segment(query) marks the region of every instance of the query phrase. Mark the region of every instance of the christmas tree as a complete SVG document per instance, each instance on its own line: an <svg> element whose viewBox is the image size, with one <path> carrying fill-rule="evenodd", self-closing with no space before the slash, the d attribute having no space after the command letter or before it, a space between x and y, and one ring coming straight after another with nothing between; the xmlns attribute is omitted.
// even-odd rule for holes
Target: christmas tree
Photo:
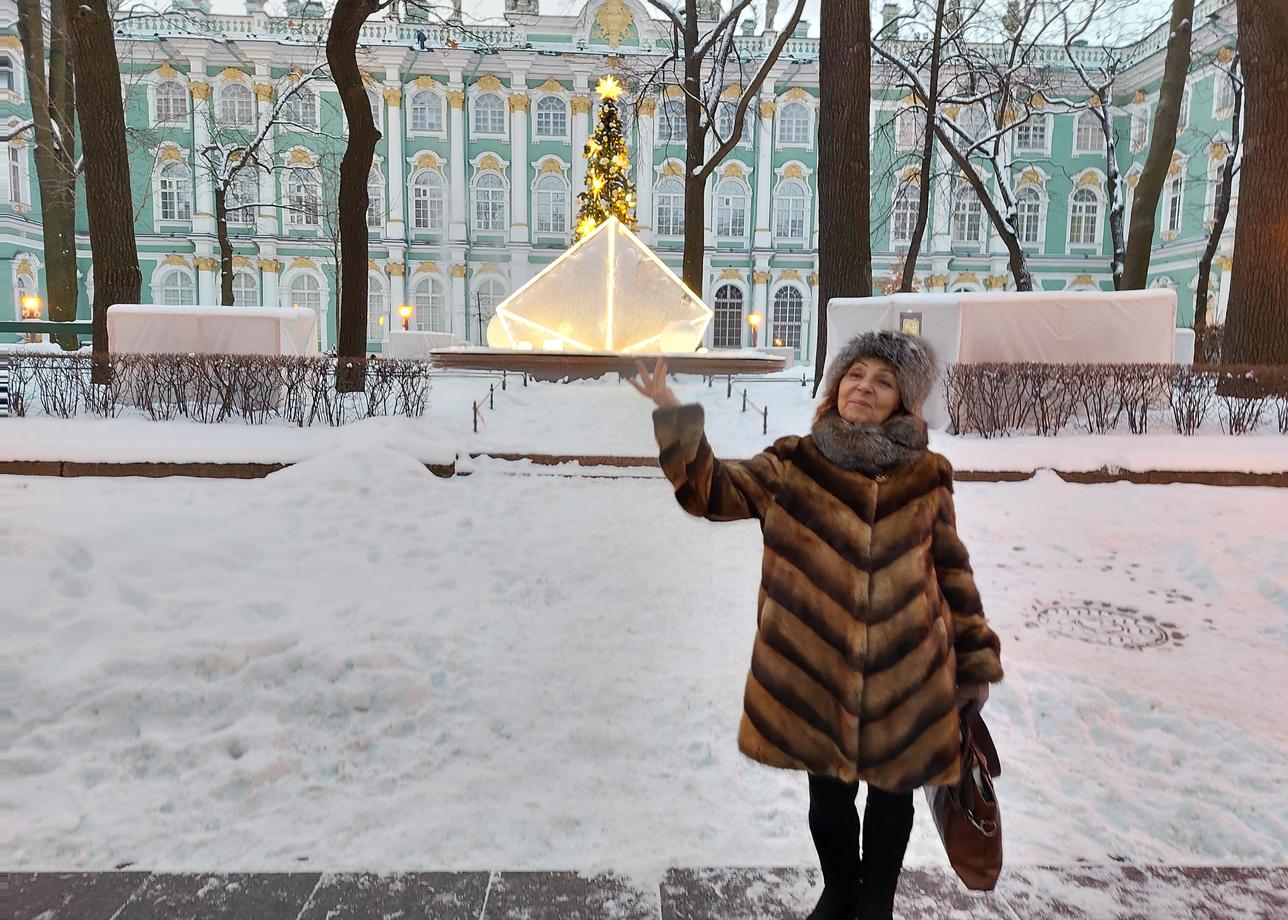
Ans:
<svg viewBox="0 0 1288 920"><path fill-rule="evenodd" d="M585 179L586 189L579 194L579 209L574 242L583 238L610 217L617 217L622 224L633 230L636 224L634 213L635 191L629 176L630 159L623 135L617 99L623 89L612 76L600 80L595 90L602 100L596 130L584 147L587 168Z"/></svg>

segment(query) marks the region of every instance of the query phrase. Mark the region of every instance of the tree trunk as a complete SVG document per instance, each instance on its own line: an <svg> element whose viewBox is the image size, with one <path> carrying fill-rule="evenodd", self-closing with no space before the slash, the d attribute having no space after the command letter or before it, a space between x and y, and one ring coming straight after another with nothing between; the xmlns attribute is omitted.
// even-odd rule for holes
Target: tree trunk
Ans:
<svg viewBox="0 0 1288 920"><path fill-rule="evenodd" d="M899 291L912 292L917 259L928 222L930 201L930 183L933 167L934 133L932 128L936 119L942 37L942 27L946 0L937 0L929 78L928 97L925 101L926 109L918 195L918 208L916 224L910 238L908 252L905 258Z"/></svg>
<svg viewBox="0 0 1288 920"><path fill-rule="evenodd" d="M1190 69L1194 0L1173 0L1169 39L1163 77L1146 162L1137 185L1128 235L1122 284L1125 289L1142 289L1146 286L1155 233L1158 204L1171 165L1186 78Z"/></svg>
<svg viewBox="0 0 1288 920"><path fill-rule="evenodd" d="M46 75L44 27L39 0L19 0L19 28L32 107L35 146L34 153L41 206L48 318L53 321L67 322L76 320L78 295L75 226L74 116L70 108L73 98L71 67L66 51L66 10L62 0L52 0L50 12L49 71ZM76 350L80 345L74 333L56 335L54 339L64 350Z"/></svg>
<svg viewBox="0 0 1288 920"><path fill-rule="evenodd" d="M337 354L340 359L337 375L337 389L342 392L360 392L365 386L364 361L367 337L369 239L366 216L368 204L367 185L376 145L380 135L374 123L356 59L358 39L362 25L379 6L374 0L337 0L327 41L327 60L342 102L348 126L348 143L339 171L338 222L340 233L340 306L338 319Z"/></svg>
<svg viewBox="0 0 1288 920"><path fill-rule="evenodd" d="M686 51L684 73L686 140L684 190L684 244L682 260L682 280L699 297L703 296L703 266L705 250L705 200L706 180L701 171L704 164L706 125L702 123L702 62L694 55L699 43L697 0L685 0L685 22L683 46Z"/></svg>
<svg viewBox="0 0 1288 920"><path fill-rule="evenodd" d="M105 384L110 378L107 308L114 303L138 303L142 283L133 224L133 208L119 63L115 47L113 23L107 0L79 0L74 12L67 13L76 83L76 104L84 147L85 189L94 277L93 320L93 382Z"/></svg>
<svg viewBox="0 0 1288 920"><path fill-rule="evenodd" d="M822 0L820 11L820 71L828 75L820 86L818 182L818 200L820 204L819 275L816 298L815 394L821 382L827 353L827 305L831 298L872 296L869 158L870 53L871 26L869 4L843 0Z"/></svg>
<svg viewBox="0 0 1288 920"><path fill-rule="evenodd" d="M1230 136L1232 140L1226 146L1226 155L1215 202L1213 221L1208 240L1199 264L1199 275L1196 293L1193 328L1195 332L1196 343L1202 340L1207 326L1207 309L1211 269L1229 215L1236 161L1240 147L1243 94L1242 88L1236 81L1234 89L1234 101ZM1230 79L1237 73L1238 58L1237 54L1231 66Z"/></svg>
<svg viewBox="0 0 1288 920"><path fill-rule="evenodd" d="M1240 197L1224 343L1224 360L1233 364L1288 365L1288 223L1283 216L1288 213L1288 147L1283 138L1288 137L1288 55L1282 50L1288 46L1288 7L1263 0L1237 0L1239 43L1244 84L1244 134L1240 181L1244 193Z"/></svg>
<svg viewBox="0 0 1288 920"><path fill-rule="evenodd" d="M220 256L220 303L224 306L234 306L233 283L233 251L228 231L226 202L227 192L222 183L215 181L214 186L214 211Z"/></svg>
<svg viewBox="0 0 1288 920"><path fill-rule="evenodd" d="M1124 289L1124 278L1126 245L1123 222L1125 207L1125 192L1117 157L1117 136L1107 101L1112 93L1112 84L1103 92L1101 111L1104 116L1101 121L1106 145L1106 180L1110 198L1108 216L1112 251L1111 272L1115 291Z"/></svg>

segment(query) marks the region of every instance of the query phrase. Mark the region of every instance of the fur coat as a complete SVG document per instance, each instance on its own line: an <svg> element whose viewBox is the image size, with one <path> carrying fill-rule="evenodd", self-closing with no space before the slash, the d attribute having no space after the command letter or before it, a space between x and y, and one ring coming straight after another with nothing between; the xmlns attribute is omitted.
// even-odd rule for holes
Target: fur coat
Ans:
<svg viewBox="0 0 1288 920"><path fill-rule="evenodd" d="M715 521L758 519L764 545L755 639L738 737L740 751L761 763L854 782L861 780L893 793L957 780L960 771L959 732L955 700L957 684L1001 681L1000 641L986 623L965 548L956 534L951 465L942 456L926 450L911 451L905 463L873 476L830 462L811 437L784 437L747 462L721 462L714 457L704 434L704 414L700 404L655 410L653 414L662 467L685 511Z"/></svg>

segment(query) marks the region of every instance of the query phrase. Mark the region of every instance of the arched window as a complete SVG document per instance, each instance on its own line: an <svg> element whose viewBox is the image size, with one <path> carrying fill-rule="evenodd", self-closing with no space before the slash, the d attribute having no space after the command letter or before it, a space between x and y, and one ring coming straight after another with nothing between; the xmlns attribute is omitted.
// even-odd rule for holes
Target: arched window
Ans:
<svg viewBox="0 0 1288 920"><path fill-rule="evenodd" d="M737 348L741 346L742 338L743 312L744 297L741 289L737 285L723 284L716 290L714 306L712 345L716 348Z"/></svg>
<svg viewBox="0 0 1288 920"><path fill-rule="evenodd" d="M501 97L495 93L482 93L475 99L473 110L474 116L473 121L475 134L482 135L503 136L505 132L505 105Z"/></svg>
<svg viewBox="0 0 1288 920"><path fill-rule="evenodd" d="M733 102L721 102L718 109L718 120L717 124L718 142L722 143L730 138L734 132L737 104ZM750 144L753 136L753 109L749 106L744 114L743 131L739 138L739 144Z"/></svg>
<svg viewBox="0 0 1288 920"><path fill-rule="evenodd" d="M475 182L475 231L480 232L503 232L505 228L506 198L506 183L502 176L495 172L488 171L480 173Z"/></svg>
<svg viewBox="0 0 1288 920"><path fill-rule="evenodd" d="M973 141L986 136L987 116L983 109L977 106L972 105L964 107L959 111L956 122L960 129L966 133Z"/></svg>
<svg viewBox="0 0 1288 920"><path fill-rule="evenodd" d="M1130 127L1131 135L1130 142L1133 149L1142 149L1146 142L1148 134L1148 125L1146 113L1141 111L1131 113L1130 120Z"/></svg>
<svg viewBox="0 0 1288 920"><path fill-rule="evenodd" d="M493 278L485 278L475 285L474 294L471 305L478 323L481 338L485 336L488 322L495 313L496 307L505 299L506 295L504 284L500 280Z"/></svg>
<svg viewBox="0 0 1288 920"><path fill-rule="evenodd" d="M424 168L413 176L412 191L412 229L419 230L441 232L444 226L444 207L445 195L444 180L438 172Z"/></svg>
<svg viewBox="0 0 1288 920"><path fill-rule="evenodd" d="M788 103L779 110L778 117L778 145L783 146L808 146L810 131L810 113L803 103Z"/></svg>
<svg viewBox="0 0 1288 920"><path fill-rule="evenodd" d="M1235 97L1235 87L1234 82L1230 75L1224 72L1218 72L1214 78L1214 103L1217 113L1228 114L1234 105Z"/></svg>
<svg viewBox="0 0 1288 920"><path fill-rule="evenodd" d="M983 210L982 205L973 189L964 181L958 184L954 198L952 225L952 239L953 243L977 244L981 241L983 233Z"/></svg>
<svg viewBox="0 0 1288 920"><path fill-rule="evenodd" d="M443 132L443 124L442 97L430 90L421 90L412 95L411 106L411 130L438 133Z"/></svg>
<svg viewBox="0 0 1288 920"><path fill-rule="evenodd" d="M439 279L431 275L424 275L418 280L413 289L413 299L415 326L417 332L446 332L445 294L443 285Z"/></svg>
<svg viewBox="0 0 1288 920"><path fill-rule="evenodd" d="M547 95L538 100L536 108L536 136L546 138L561 138L567 135L567 106L564 100L557 96Z"/></svg>
<svg viewBox="0 0 1288 920"><path fill-rule="evenodd" d="M314 169L295 168L289 171L286 180L286 194L288 206L288 224L292 226L307 227L314 227L318 225L321 207L320 198L320 184Z"/></svg>
<svg viewBox="0 0 1288 920"><path fill-rule="evenodd" d="M181 84L171 79L157 84L155 91L156 117L158 122L182 122L186 120L188 112L187 100L188 96L186 88Z"/></svg>
<svg viewBox="0 0 1288 920"><path fill-rule="evenodd" d="M1069 223L1069 244L1074 245L1096 245L1099 240L1100 210L1100 197L1090 188L1081 188L1076 190L1071 199Z"/></svg>
<svg viewBox="0 0 1288 920"><path fill-rule="evenodd" d="M226 127L253 127L255 118L253 94L250 89L239 83L229 83L223 87L220 93L219 110L219 123Z"/></svg>
<svg viewBox="0 0 1288 920"><path fill-rule="evenodd" d="M186 306L195 304L195 288L191 275L182 269L174 268L162 275L159 287L160 295L162 304L173 306Z"/></svg>
<svg viewBox="0 0 1288 920"><path fill-rule="evenodd" d="M1042 198L1038 190L1031 186L1025 186L1018 191L1016 202L1017 223L1016 232L1019 242L1024 245L1035 245L1039 243L1041 234Z"/></svg>
<svg viewBox="0 0 1288 920"><path fill-rule="evenodd" d="M292 307L303 309L310 309L319 315L319 324L322 311L322 286L318 279L312 274L299 274L290 282L289 293Z"/></svg>
<svg viewBox="0 0 1288 920"><path fill-rule="evenodd" d="M1085 111L1078 115L1076 122L1076 153L1103 153L1105 148L1105 139L1101 123L1097 116L1092 111Z"/></svg>
<svg viewBox="0 0 1288 920"><path fill-rule="evenodd" d="M386 289L383 280L374 273L369 273L368 304L368 341L377 342L384 340L384 333L388 319L388 302Z"/></svg>
<svg viewBox="0 0 1288 920"><path fill-rule="evenodd" d="M687 124L685 114L685 106L683 100L674 99L663 102L658 122L659 140L664 144L673 143L682 145L686 143L687 133Z"/></svg>
<svg viewBox="0 0 1288 920"><path fill-rule="evenodd" d="M191 199L191 179L188 169L183 163L169 162L162 167L159 177L160 219L168 221L190 221L192 216Z"/></svg>
<svg viewBox="0 0 1288 920"><path fill-rule="evenodd" d="M804 240L806 235L806 225L808 210L808 190L802 180L789 179L780 183L774 200L775 222L775 235L782 240Z"/></svg>
<svg viewBox="0 0 1288 920"><path fill-rule="evenodd" d="M381 124L381 115L382 107L380 94L373 87L366 87L366 93L373 122L378 129Z"/></svg>
<svg viewBox="0 0 1288 920"><path fill-rule="evenodd" d="M11 144L8 148L7 164L8 192L10 201L14 203L25 203L26 199L25 190L23 162L23 148Z"/></svg>
<svg viewBox="0 0 1288 920"><path fill-rule="evenodd" d="M909 106L900 109L895 118L896 138L896 146L902 149L910 149L921 146L924 139L924 129L925 113L920 109Z"/></svg>
<svg viewBox="0 0 1288 920"><path fill-rule="evenodd" d="M1179 233L1182 224L1183 208L1184 180L1183 172L1179 172L1167 180L1165 188L1165 202L1164 206L1165 224L1165 230L1170 233Z"/></svg>
<svg viewBox="0 0 1288 920"><path fill-rule="evenodd" d="M775 346L799 349L801 345L801 330L803 314L804 298L799 288L792 285L784 285L776 291L773 300L772 331L772 341Z"/></svg>
<svg viewBox="0 0 1288 920"><path fill-rule="evenodd" d="M568 186L560 174L546 173L539 178L536 183L537 213L537 233L567 233L568 219Z"/></svg>
<svg viewBox="0 0 1288 920"><path fill-rule="evenodd" d="M1015 127L1015 147L1017 152L1030 153L1046 152L1048 138L1047 117L1038 113L1033 113Z"/></svg>
<svg viewBox="0 0 1288 920"><path fill-rule="evenodd" d="M234 306L260 306L260 293L258 280L254 273L247 271L234 272L233 281Z"/></svg>
<svg viewBox="0 0 1288 920"><path fill-rule="evenodd" d="M294 89L282 107L280 117L281 122L307 130L314 130L318 127L316 95L310 86L304 85Z"/></svg>
<svg viewBox="0 0 1288 920"><path fill-rule="evenodd" d="M718 185L716 195L716 226L717 236L737 238L745 236L747 220L748 188L741 180L730 177L723 180Z"/></svg>
<svg viewBox="0 0 1288 920"><path fill-rule="evenodd" d="M369 228L378 229L383 227L385 214L384 199L384 181L379 171L373 168L370 172L367 187L368 196L367 223Z"/></svg>
<svg viewBox="0 0 1288 920"><path fill-rule="evenodd" d="M14 301L16 314L20 319L22 307L24 297L31 295L37 295L38 291L35 279L31 276L26 274L18 274L16 280L15 297Z"/></svg>
<svg viewBox="0 0 1288 920"><path fill-rule="evenodd" d="M1178 132L1184 131L1188 125L1188 118L1191 100L1191 92L1188 85L1183 92L1178 118L1177 129Z"/></svg>
<svg viewBox="0 0 1288 920"><path fill-rule="evenodd" d="M913 179L901 183L896 192L892 205L891 230L893 244L910 243L917 219L919 207L919 180Z"/></svg>
<svg viewBox="0 0 1288 920"><path fill-rule="evenodd" d="M230 225L245 226L252 224L254 220L254 208L245 206L256 201L258 196L257 177L252 167L243 167L236 172L227 186L224 203L226 211L227 221Z"/></svg>
<svg viewBox="0 0 1288 920"><path fill-rule="evenodd" d="M0 90L13 91L17 90L13 60L8 54L0 54Z"/></svg>
<svg viewBox="0 0 1288 920"><path fill-rule="evenodd" d="M684 194L683 185L680 180L674 177L664 177L657 185L654 190L657 214L656 223L658 236L682 236L684 232Z"/></svg>

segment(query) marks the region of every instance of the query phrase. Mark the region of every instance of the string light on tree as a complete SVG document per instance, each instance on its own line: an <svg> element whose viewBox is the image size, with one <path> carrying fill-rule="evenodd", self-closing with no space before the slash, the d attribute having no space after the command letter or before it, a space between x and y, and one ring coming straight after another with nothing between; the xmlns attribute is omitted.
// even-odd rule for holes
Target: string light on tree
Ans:
<svg viewBox="0 0 1288 920"><path fill-rule="evenodd" d="M579 210L574 241L582 239L610 217L615 217L632 230L636 225L634 210L636 202L635 190L629 176L630 160L622 130L617 100L624 89L613 76L606 76L595 86L601 102L596 130L583 149L587 167L584 191L579 194Z"/></svg>

